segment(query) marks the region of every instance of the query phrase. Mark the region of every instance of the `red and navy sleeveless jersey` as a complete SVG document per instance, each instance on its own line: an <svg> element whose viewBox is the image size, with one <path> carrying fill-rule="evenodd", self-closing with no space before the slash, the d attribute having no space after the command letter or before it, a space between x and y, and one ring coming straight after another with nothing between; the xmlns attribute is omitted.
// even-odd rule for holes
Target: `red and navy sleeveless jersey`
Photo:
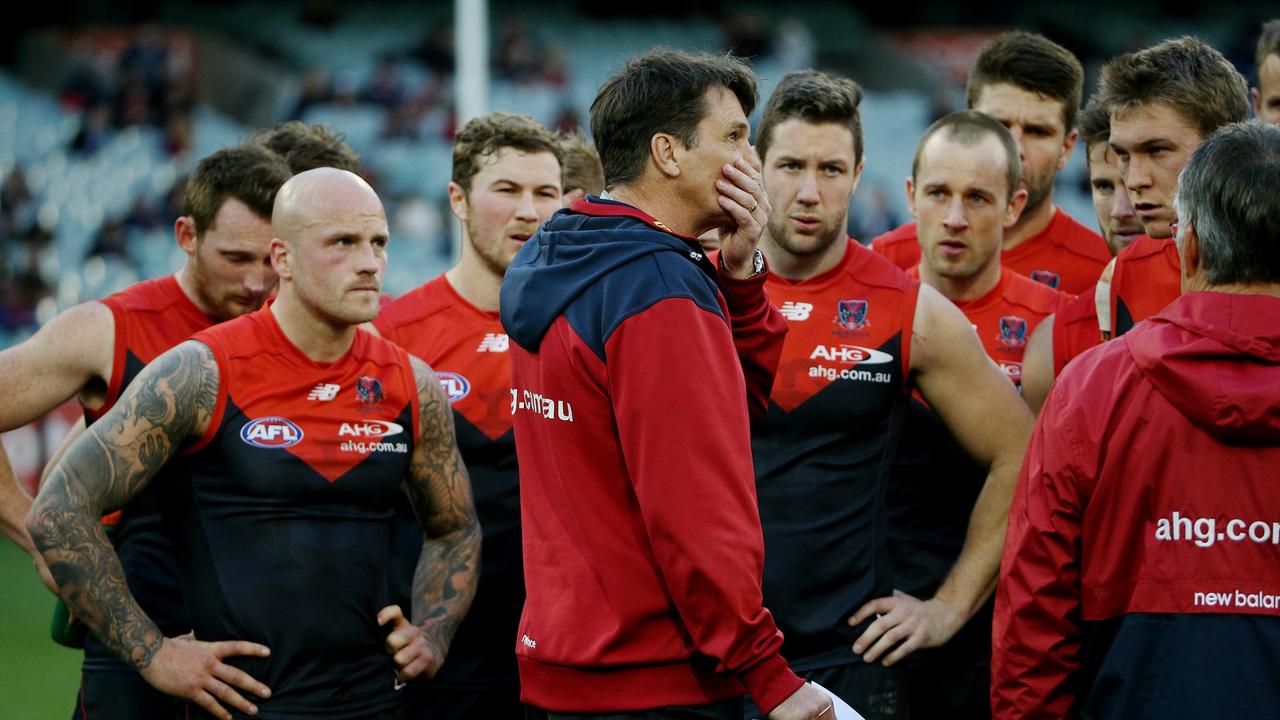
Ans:
<svg viewBox="0 0 1280 720"><path fill-rule="evenodd" d="M388 341L359 330L346 356L330 364L312 361L288 340L268 307L197 334L194 339L210 347L219 367L219 400L205 434L178 457L160 496L173 532L195 636L210 641L236 639L261 643L272 649L270 658L231 661L272 689L272 698L258 701L261 718L362 718L396 705L393 660L383 647L387 630L377 625L376 614L391 601L388 578L394 507L418 434L418 397L408 354Z"/></svg>
<svg viewBox="0 0 1280 720"><path fill-rule="evenodd" d="M962 549L972 511L988 473L974 462L937 415L917 396L912 400L900 449L894 462L888 495L891 555L896 588L921 598L931 598L943 581ZM1012 272L1002 272L997 286L979 299L955 303L974 327L988 355L1016 386L1020 386L1022 360L1030 334L1045 317L1059 311L1066 298L1059 292ZM956 659L975 659L989 655L990 602L954 640L926 655Z"/></svg>
<svg viewBox="0 0 1280 720"><path fill-rule="evenodd" d="M1099 344L1103 341L1099 324L1095 293L1092 289L1075 298L1068 300L1055 318L1052 330L1052 350L1053 376L1056 378L1070 361L1086 350Z"/></svg>
<svg viewBox="0 0 1280 720"><path fill-rule="evenodd" d="M191 336L217 322L194 304L183 291L173 275L137 283L99 301L111 311L114 324L112 369L103 406L95 410L84 408L86 423L91 424L108 412L147 363ZM141 607L167 636L181 635L191 628L185 612L170 538L163 527L153 482L122 509L104 518L104 523L116 526L111 538L121 562L130 590ZM113 652L91 635L86 638L85 668L100 671L130 671Z"/></svg>
<svg viewBox="0 0 1280 720"><path fill-rule="evenodd" d="M1110 303L1112 336L1117 337L1128 331L1137 323L1165 308L1181 294L1181 263L1175 241L1171 238L1159 239L1142 236L1133 241L1117 255L1111 286Z"/></svg>
<svg viewBox="0 0 1280 720"><path fill-rule="evenodd" d="M892 592L892 581L887 554L884 500L890 462L906 410L910 341L919 285L885 259L849 239L844 257L834 269L809 279L793 281L771 275L765 285L771 301L785 317L789 327L766 415L752 423L752 447L765 545L764 600L785 635L784 654L797 668L808 662L853 662L849 647L856 636L845 622L865 601Z"/></svg>
<svg viewBox="0 0 1280 720"><path fill-rule="evenodd" d="M1079 294L1094 284L1111 257L1110 251L1101 236L1078 222L1060 208L1055 208L1055 212L1049 224L1038 234L1003 252L1001 260L1003 266L1031 279L1069 294ZM902 269L907 270L921 262L921 253L916 230L916 223L911 222L873 239L872 248L890 259Z"/></svg>
<svg viewBox="0 0 1280 720"><path fill-rule="evenodd" d="M447 661L430 685L511 689L519 684L513 645L525 596L522 559L518 471L510 405L511 379L509 340L497 313L482 311L460 297L443 274L385 306L374 323L380 333L432 367L451 400L458 444L470 477L478 516L484 531L480 580L474 602L454 638ZM396 558L398 591L407 597L421 546L421 529L406 502L401 504Z"/></svg>

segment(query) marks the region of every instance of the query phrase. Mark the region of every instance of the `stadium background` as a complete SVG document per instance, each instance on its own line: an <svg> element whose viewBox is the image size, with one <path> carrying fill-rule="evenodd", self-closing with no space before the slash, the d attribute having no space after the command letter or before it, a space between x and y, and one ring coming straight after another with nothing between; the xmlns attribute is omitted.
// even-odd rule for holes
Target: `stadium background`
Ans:
<svg viewBox="0 0 1280 720"><path fill-rule="evenodd" d="M387 205L393 241L385 289L397 295L448 268L456 253L446 195L456 103L453 2L349 4L328 0L292 0L269 5L225 0L202 3L152 2L44 2L25 10L29 18L0 28L0 349L20 342L54 314L80 301L104 296L138 280L173 272L185 258L173 241L172 222L181 211L183 178L200 157L286 119L325 123L343 134L364 159L364 171ZM630 56L656 45L692 50L731 51L748 58L761 78L762 102L785 71L813 66L845 74L862 84L867 167L850 213L850 233L864 241L908 219L902 190L917 137L934 118L964 106L963 79L983 41L1011 27L1040 31L1076 52L1086 67L1086 96L1107 57L1189 32L1219 47L1253 83L1252 49L1261 22L1275 11L1265 3L1099 2L979 6L934 0L899 3L808 2L789 6L768 2L650 1L619 8L584 1L494 2L489 6L490 90L486 109L528 113L552 129L584 127L597 86ZM0 717L22 720L66 717L78 679L79 653L54 645L47 636L51 599L37 581L23 552L0 542ZM29 479L76 415L72 407L42 423L3 435L16 470ZM1082 151L1058 179L1056 201L1089 227L1093 225Z"/></svg>

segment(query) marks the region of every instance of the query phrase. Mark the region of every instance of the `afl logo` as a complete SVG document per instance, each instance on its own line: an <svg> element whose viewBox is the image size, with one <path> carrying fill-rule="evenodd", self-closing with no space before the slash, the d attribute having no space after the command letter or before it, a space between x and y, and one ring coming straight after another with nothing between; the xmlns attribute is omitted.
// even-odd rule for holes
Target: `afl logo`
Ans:
<svg viewBox="0 0 1280 720"><path fill-rule="evenodd" d="M296 444L302 440L304 434L301 428L287 419L280 417L267 417L254 420L243 426L240 435L243 442L253 446L265 448L285 448Z"/></svg>
<svg viewBox="0 0 1280 720"><path fill-rule="evenodd" d="M471 388L468 380L455 372L436 372L437 379L445 391L451 403L455 403L468 395Z"/></svg>

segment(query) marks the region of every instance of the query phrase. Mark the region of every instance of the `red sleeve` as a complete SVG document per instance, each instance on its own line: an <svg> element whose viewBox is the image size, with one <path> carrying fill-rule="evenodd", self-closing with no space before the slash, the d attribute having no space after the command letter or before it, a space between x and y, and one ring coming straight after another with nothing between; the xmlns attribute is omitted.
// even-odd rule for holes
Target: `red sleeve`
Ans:
<svg viewBox="0 0 1280 720"><path fill-rule="evenodd" d="M991 695L993 716L1001 718L1066 718L1074 701L1074 674L1079 666L1080 578L1080 541L1085 501L1082 497L1078 437L1065 420L1062 405L1069 396L1060 381L1053 388L1036 425L1018 481L1010 512L994 615Z"/></svg>
<svg viewBox="0 0 1280 720"><path fill-rule="evenodd" d="M733 278L722 272L719 278L719 285L727 306L731 324L733 341L746 383L747 408L752 417L759 417L767 412L769 399L779 363L788 326L780 312L770 304L764 287L767 274L763 272L752 278L741 280Z"/></svg>
<svg viewBox="0 0 1280 720"><path fill-rule="evenodd" d="M623 322L606 343L608 379L622 449L651 547L673 602L698 651L720 661L724 670L738 677L762 711L769 712L803 684L779 653L783 638L762 602L763 541L755 492L747 409L734 339L722 318L681 297L664 300Z"/></svg>

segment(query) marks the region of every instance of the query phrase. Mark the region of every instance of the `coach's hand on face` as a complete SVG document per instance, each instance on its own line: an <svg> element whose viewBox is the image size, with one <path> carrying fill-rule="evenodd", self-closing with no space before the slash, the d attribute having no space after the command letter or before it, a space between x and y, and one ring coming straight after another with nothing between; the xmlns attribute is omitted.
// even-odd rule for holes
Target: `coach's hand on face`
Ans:
<svg viewBox="0 0 1280 720"><path fill-rule="evenodd" d="M716 180L719 205L732 218L733 223L720 229L720 256L723 267L731 276L741 279L751 276L754 272L754 253L771 213L771 206L763 184L760 160L754 149L749 147L743 158L722 167L722 178Z"/></svg>
<svg viewBox="0 0 1280 720"><path fill-rule="evenodd" d="M223 705L231 706L243 714L257 715L257 707L240 694L237 689L250 692L266 700L271 694L269 688L246 673L222 661L227 658L238 656L267 657L271 653L266 646L244 641L205 642L196 640L191 636L165 639L149 665L141 671L143 679L160 691L195 703L215 717L225 720L231 720L232 716Z"/></svg>
<svg viewBox="0 0 1280 720"><path fill-rule="evenodd" d="M885 655L882 665L889 667L921 647L935 647L946 643L965 623L961 615L936 598L922 600L896 589L893 596L874 599L865 604L848 621L849 626L856 626L873 615L877 617L854 643L853 651L861 655L864 662L870 663Z"/></svg>
<svg viewBox="0 0 1280 720"><path fill-rule="evenodd" d="M385 644L386 651L391 654L398 669L397 680L404 683L424 674L428 677L433 677L445 660L443 651L432 644L420 628L407 620L399 606L392 605L384 608L379 612L377 618L380 626L391 625Z"/></svg>

